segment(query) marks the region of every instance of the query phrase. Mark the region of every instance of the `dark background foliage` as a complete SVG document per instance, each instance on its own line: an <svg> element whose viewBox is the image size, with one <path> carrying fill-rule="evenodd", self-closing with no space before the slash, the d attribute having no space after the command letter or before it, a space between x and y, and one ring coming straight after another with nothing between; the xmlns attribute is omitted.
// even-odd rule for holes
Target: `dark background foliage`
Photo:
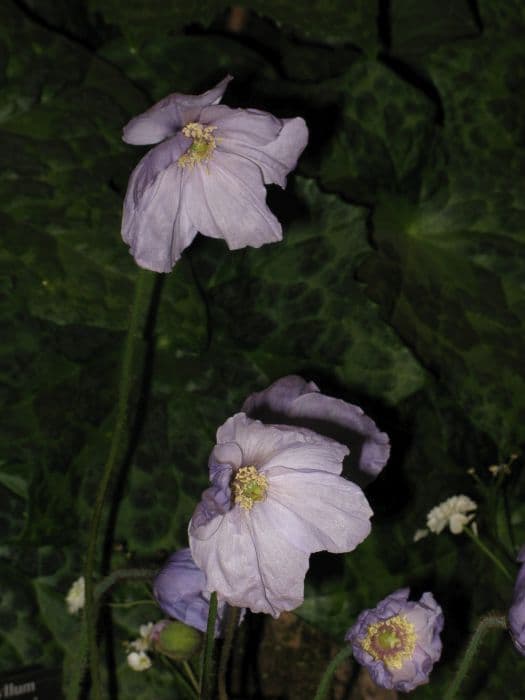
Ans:
<svg viewBox="0 0 525 700"><path fill-rule="evenodd" d="M338 642L357 613L401 585L433 592L446 610L445 653L428 686L415 691L414 698L440 698L456 657L479 613L507 607L512 589L468 539L445 534L413 544L413 532L424 524L426 512L444 497L463 492L480 501L479 526L484 540L512 555L525 536L524 485L518 460L504 492L497 493L487 467L519 452L525 438L524 298L525 8L521 1L411 0L317 0L304 4L282 0L252 0L241 13L220 0L169 2L162 0L7 0L0 5L0 254L3 326L1 347L2 451L0 466L0 672L29 665L60 666L79 624L66 613L62 597L81 570L89 515L112 429L120 356L137 269L119 237L121 207L128 175L144 151L121 143L121 129L128 119L172 91L199 93L229 73L234 75L225 103L266 109L280 116L304 115L311 130L310 143L285 193L271 187L268 201L285 226L282 244L228 253L223 242L199 237L171 274L158 279L156 324L151 330L136 447L117 483L107 522L115 527L106 540L104 566L159 565L167 553L186 544L186 524L207 478L206 465L216 429L251 392L292 371L318 382L324 391L361 405L392 438L390 465L368 491L375 513L373 535L347 557L314 556L307 582L307 599L297 614L322 631L315 644ZM136 636L136 626L159 615L153 607L116 609L105 617L118 698L175 698L167 673L160 669L136 675L126 667L121 641ZM493 634L465 687L465 698L520 700L525 682L525 665L504 634ZM113 600L144 598L145 589L132 585L118 590ZM513 516L510 533L501 512L506 500ZM477 469L481 486L466 472Z"/></svg>

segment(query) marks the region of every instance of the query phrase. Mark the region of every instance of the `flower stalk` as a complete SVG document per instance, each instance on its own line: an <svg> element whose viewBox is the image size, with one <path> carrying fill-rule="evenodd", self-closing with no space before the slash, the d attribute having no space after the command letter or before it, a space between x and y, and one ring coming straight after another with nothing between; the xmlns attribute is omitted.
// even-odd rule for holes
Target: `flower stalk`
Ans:
<svg viewBox="0 0 525 700"><path fill-rule="evenodd" d="M225 635L220 657L218 673L218 691L220 700L228 700L226 685L226 678L228 663L231 653L236 630L238 626L240 613L240 608L229 606L226 614Z"/></svg>
<svg viewBox="0 0 525 700"><path fill-rule="evenodd" d="M487 557L491 559L491 560L505 577L510 581L514 581L514 578L502 561L484 544L471 527L467 526L464 531Z"/></svg>
<svg viewBox="0 0 525 700"><path fill-rule="evenodd" d="M491 613L481 618L469 642L457 671L449 687L444 696L443 700L454 700L461 685L478 653L481 644L487 632L492 629L506 629L507 625L505 617L498 613Z"/></svg>
<svg viewBox="0 0 525 700"><path fill-rule="evenodd" d="M103 511L112 476L122 460L126 448L130 422L129 407L130 399L134 385L136 362L143 339L154 287L155 276L149 272L141 270L137 276L133 303L131 308L130 321L123 352L115 424L107 460L103 471L94 505L90 524L84 572L85 582L85 609L83 623L86 627L88 646L88 655L92 684L92 696L94 700L102 700L102 693L97 632L98 608L95 602L94 570Z"/></svg>
<svg viewBox="0 0 525 700"><path fill-rule="evenodd" d="M348 644L340 650L327 667L322 677L315 695L314 700L325 700L331 687L333 677L337 669L345 659L352 655L352 647Z"/></svg>
<svg viewBox="0 0 525 700"><path fill-rule="evenodd" d="M212 592L210 600L205 645L203 653L202 661L200 685L200 700L210 700L212 696L212 692L214 669L215 626L216 625L218 600L216 592Z"/></svg>

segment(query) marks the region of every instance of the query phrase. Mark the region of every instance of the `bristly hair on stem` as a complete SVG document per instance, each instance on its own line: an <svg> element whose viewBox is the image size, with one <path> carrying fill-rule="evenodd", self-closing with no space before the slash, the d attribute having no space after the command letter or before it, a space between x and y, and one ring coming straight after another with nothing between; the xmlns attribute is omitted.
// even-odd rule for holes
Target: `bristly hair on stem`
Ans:
<svg viewBox="0 0 525 700"><path fill-rule="evenodd" d="M228 700L228 696L226 686L226 679L228 664L230 658L236 631L238 626L241 609L236 607L228 606L225 624L225 635L220 657L218 673L218 691L220 700Z"/></svg>
<svg viewBox="0 0 525 700"><path fill-rule="evenodd" d="M115 423L108 456L98 487L90 523L84 572L85 584L85 606L83 621L86 631L89 667L91 672L92 692L93 700L103 700L97 635L98 609L95 600L94 570L103 511L112 476L122 461L128 441L130 424L129 407L131 396L135 385L137 357L143 340L154 289L155 275L150 272L140 270L136 279L134 299L130 311L130 320L123 351Z"/></svg>
<svg viewBox="0 0 525 700"><path fill-rule="evenodd" d="M352 655L352 648L350 644L348 644L340 650L336 656L332 660L327 667L320 681L314 700L324 700L327 698L335 672L341 663L350 656Z"/></svg>
<svg viewBox="0 0 525 700"><path fill-rule="evenodd" d="M471 667L473 662L476 658L480 647L487 631L494 629L506 629L507 625L506 617L496 612L481 617L471 637L457 671L449 687L444 696L443 700L454 700L464 679Z"/></svg>

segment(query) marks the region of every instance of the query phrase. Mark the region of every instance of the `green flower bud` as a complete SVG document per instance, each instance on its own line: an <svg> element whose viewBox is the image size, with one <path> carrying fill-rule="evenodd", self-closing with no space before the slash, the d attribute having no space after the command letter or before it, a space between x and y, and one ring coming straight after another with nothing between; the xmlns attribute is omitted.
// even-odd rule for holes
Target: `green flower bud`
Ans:
<svg viewBox="0 0 525 700"><path fill-rule="evenodd" d="M175 660L181 661L186 660L194 656L199 652L202 645L203 635L197 630L178 621L169 621L162 629L158 635L155 635L153 642L155 650Z"/></svg>

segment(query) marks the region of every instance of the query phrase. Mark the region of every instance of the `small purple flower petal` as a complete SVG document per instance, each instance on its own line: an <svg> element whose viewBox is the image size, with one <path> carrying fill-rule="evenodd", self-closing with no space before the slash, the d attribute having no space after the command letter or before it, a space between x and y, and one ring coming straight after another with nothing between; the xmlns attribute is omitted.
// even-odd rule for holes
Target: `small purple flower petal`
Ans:
<svg viewBox="0 0 525 700"><path fill-rule="evenodd" d="M194 562L189 549L185 548L174 553L168 560L155 579L153 588L155 597L160 607L167 615L201 631L206 632L210 595L207 591L205 575ZM219 602L216 630L216 636L218 636L224 612L225 604Z"/></svg>
<svg viewBox="0 0 525 700"><path fill-rule="evenodd" d="M162 99L146 111L131 120L123 129L123 140L127 143L133 145L148 145L158 143L173 135L187 123L197 120L203 108L217 104L222 98L228 84L233 78L229 75L213 88L200 95L186 95L178 93L174 93Z"/></svg>
<svg viewBox="0 0 525 700"><path fill-rule="evenodd" d="M207 490L190 523L190 544L195 562L205 573L209 591L216 590L220 599L240 607L248 607L255 612L267 612L276 617L283 611L293 609L303 602L303 586L310 553L325 549L336 552L351 551L369 534L372 512L360 488L339 476L347 447L304 428L264 425L241 413L230 418L217 432L217 444L209 461L213 487ZM225 491L228 483L231 496L228 509L222 512L216 501L216 493ZM209 503L213 488L213 497L213 507Z"/></svg>
<svg viewBox="0 0 525 700"><path fill-rule="evenodd" d="M257 110L233 110L218 104L232 76L228 76L210 91L197 96L174 93L130 121L124 129L123 139L130 144L150 144L163 142L146 155L132 173L124 205L122 234L139 266L159 272L169 272L198 232L209 237L224 239L231 250L249 246L256 247L282 240L282 226L267 206L265 184L275 182L284 187L287 175L295 166L308 138L307 127L301 118L282 120Z"/></svg>
<svg viewBox="0 0 525 700"><path fill-rule="evenodd" d="M513 642L517 650L523 655L525 655L525 546L523 546L518 554L517 559L522 564L517 576L514 588L512 604L509 610L508 615L509 630Z"/></svg>
<svg viewBox="0 0 525 700"><path fill-rule="evenodd" d="M303 426L350 446L350 456L355 473L351 474L352 479L361 483L365 480L369 481L379 474L387 462L390 452L390 445L388 435L380 431L372 419L365 415L361 408L341 400L321 394L319 388L312 382L307 382L300 377L292 375L278 380L265 390L253 394L247 398L241 409L251 417L270 422Z"/></svg>
<svg viewBox="0 0 525 700"><path fill-rule="evenodd" d="M424 593L419 602L408 601L409 589L400 589L387 597L374 608L361 612L355 624L348 631L345 638L352 646L353 653L356 660L367 668L375 683L384 688L408 692L420 685L427 683L434 664L440 658L442 647L440 636L443 626L443 613L431 593Z"/></svg>

